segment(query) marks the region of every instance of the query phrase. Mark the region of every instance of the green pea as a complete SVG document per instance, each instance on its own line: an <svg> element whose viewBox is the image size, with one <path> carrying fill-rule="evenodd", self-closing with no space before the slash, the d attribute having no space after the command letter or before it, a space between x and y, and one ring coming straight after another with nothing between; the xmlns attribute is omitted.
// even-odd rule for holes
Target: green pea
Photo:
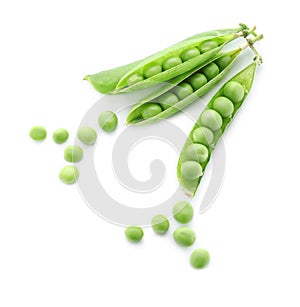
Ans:
<svg viewBox="0 0 300 307"><path fill-rule="evenodd" d="M125 235L128 240L132 242L137 242L141 241L144 235L144 233L141 227L135 226L130 226L125 229Z"/></svg>
<svg viewBox="0 0 300 307"><path fill-rule="evenodd" d="M155 232L159 234L163 234L167 232L169 228L169 224L170 225L168 220L164 215L160 214L157 215L153 217L151 222L152 224L152 228L154 231Z"/></svg>
<svg viewBox="0 0 300 307"><path fill-rule="evenodd" d="M140 74L137 73L132 75L128 78L127 82L129 86L130 85L131 85L139 82L144 80L144 77Z"/></svg>
<svg viewBox="0 0 300 307"><path fill-rule="evenodd" d="M217 97L213 103L213 109L217 111L223 117L227 117L232 115L234 111L234 106L232 102L228 98L224 97Z"/></svg>
<svg viewBox="0 0 300 307"><path fill-rule="evenodd" d="M58 144L62 144L62 143L66 142L69 137L69 134L67 130L62 128L60 128L55 130L52 137L53 137L54 142Z"/></svg>
<svg viewBox="0 0 300 307"><path fill-rule="evenodd" d="M67 146L64 151L64 158L66 161L75 163L81 161L83 157L83 151L81 147L73 145L69 145L71 146Z"/></svg>
<svg viewBox="0 0 300 307"><path fill-rule="evenodd" d="M232 57L229 55L223 55L223 56L216 60L215 61L215 62L218 66L220 70L222 70L229 65L232 60Z"/></svg>
<svg viewBox="0 0 300 307"><path fill-rule="evenodd" d="M184 224L188 223L193 219L194 211L193 213L193 208L189 203L185 202L180 202L176 204L175 204L173 208L173 216L178 223Z"/></svg>
<svg viewBox="0 0 300 307"><path fill-rule="evenodd" d="M168 92L160 96L157 100L158 102L164 110L165 110L177 103L179 100L176 95L170 92Z"/></svg>
<svg viewBox="0 0 300 307"><path fill-rule="evenodd" d="M46 129L42 126L36 126L32 127L29 133L30 137L35 141L42 141L47 138L47 133Z"/></svg>
<svg viewBox="0 0 300 307"><path fill-rule="evenodd" d="M209 64L202 69L202 73L205 75L208 80L210 80L217 76L219 73L219 68L215 63L211 63Z"/></svg>
<svg viewBox="0 0 300 307"><path fill-rule="evenodd" d="M180 245L185 247L193 245L196 239L196 237L195 232L191 229L187 227L181 227L176 230L175 231L173 235L175 241Z"/></svg>
<svg viewBox="0 0 300 307"><path fill-rule="evenodd" d="M195 180L199 178L203 175L203 171L201 165L198 163L194 161L186 161L181 164L181 173L183 177L190 181Z"/></svg>
<svg viewBox="0 0 300 307"><path fill-rule="evenodd" d="M173 90L176 96L181 100L190 95L193 93L193 89L191 85L188 83L182 83L180 84L173 89L175 90Z"/></svg>
<svg viewBox="0 0 300 307"><path fill-rule="evenodd" d="M201 144L190 144L186 149L185 153L188 160L197 162L202 163L208 159L209 153L207 147Z"/></svg>
<svg viewBox="0 0 300 307"><path fill-rule="evenodd" d="M191 266L197 269L201 269L205 267L209 264L210 260L210 256L208 251L200 248L193 251L190 257L190 262Z"/></svg>
<svg viewBox="0 0 300 307"><path fill-rule="evenodd" d="M183 62L184 60L184 62L189 60L195 57L200 55L200 51L196 48L191 48L186 50L181 53L181 58Z"/></svg>
<svg viewBox="0 0 300 307"><path fill-rule="evenodd" d="M114 112L110 111L105 111L101 113L98 118L98 123L101 128L105 131L107 132L111 132L115 130L118 124L118 118Z"/></svg>
<svg viewBox="0 0 300 307"><path fill-rule="evenodd" d="M96 132L93 128L89 127L82 127L78 129L77 135L79 140L83 143L87 145L93 145L96 141L97 137L97 133Z"/></svg>
<svg viewBox="0 0 300 307"><path fill-rule="evenodd" d="M162 68L161 65L157 64L155 64L147 68L145 68L144 72L144 76L145 78L149 78L158 74L162 72Z"/></svg>
<svg viewBox="0 0 300 307"><path fill-rule="evenodd" d="M191 83L191 85L195 91L197 90L207 83L207 79L204 74L198 73L196 73L187 79L187 81L190 85Z"/></svg>
<svg viewBox="0 0 300 307"><path fill-rule="evenodd" d="M162 65L163 66L163 70L167 70L178 65L182 63L182 61L180 57L174 56L175 57L171 57L165 60Z"/></svg>
<svg viewBox="0 0 300 307"><path fill-rule="evenodd" d="M153 117L157 115L163 111L161 107L158 103L145 103L141 108L141 114L143 118L144 119L148 119Z"/></svg>
<svg viewBox="0 0 300 307"><path fill-rule="evenodd" d="M192 137L194 142L195 142L209 146L211 145L214 139L214 135L212 131L209 129L205 127L199 127L193 131Z"/></svg>
<svg viewBox="0 0 300 307"><path fill-rule="evenodd" d="M218 42L213 40L209 40L211 41L205 41L205 42L201 44L200 48L200 52L203 53L207 52L218 47Z"/></svg>
<svg viewBox="0 0 300 307"><path fill-rule="evenodd" d="M238 103L239 102L243 99L245 92L245 91L242 85L239 83L235 81L231 81L227 83L226 83L223 89L223 94L228 98L234 103Z"/></svg>
<svg viewBox="0 0 300 307"><path fill-rule="evenodd" d="M79 171L76 166L68 165L70 166L66 166L60 171L59 176L60 180L64 183L66 184L70 184L70 185L75 183L79 177Z"/></svg>
<svg viewBox="0 0 300 307"><path fill-rule="evenodd" d="M203 112L200 116L200 122L203 126L208 128L213 131L215 131L221 128L223 123L223 121L221 115L217 112L211 109L208 109L204 111Z"/></svg>

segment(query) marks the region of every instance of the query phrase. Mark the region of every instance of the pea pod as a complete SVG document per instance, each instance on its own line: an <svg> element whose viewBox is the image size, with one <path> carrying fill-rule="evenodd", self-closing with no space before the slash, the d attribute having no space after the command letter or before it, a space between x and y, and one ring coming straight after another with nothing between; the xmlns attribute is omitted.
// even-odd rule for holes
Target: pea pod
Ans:
<svg viewBox="0 0 300 307"><path fill-rule="evenodd" d="M150 124L169 117L181 110L193 102L213 88L231 69L235 61L245 46L226 53L221 53L204 63L204 66L201 65L169 81L169 82L153 93L140 101L133 107L127 117L127 124L144 125ZM153 106L153 103L160 105L160 103L170 92L178 98L172 106L165 109L161 108L161 112L150 114L154 116L147 117L142 115L146 108ZM213 65L213 63L218 66L217 75L213 76L209 81L205 76L205 70ZM193 81L197 81L197 75L201 86L197 89L197 84L193 85ZM184 85L186 89L186 95L179 92ZM190 85L192 90L188 92L188 87L186 84ZM200 73L202 76L203 81L202 83Z"/></svg>
<svg viewBox="0 0 300 307"><path fill-rule="evenodd" d="M251 90L257 66L260 61L255 61L237 74L222 86L212 98L201 114L189 135L180 155L177 168L177 174L179 182L186 194L190 196L194 196L198 187L213 150L225 130L232 121L235 115L242 105ZM205 149L208 153L206 160L200 160L199 158Z"/></svg>
<svg viewBox="0 0 300 307"><path fill-rule="evenodd" d="M104 94L115 93L122 91L132 91L141 88L149 87L155 83L168 80L183 72L192 68L192 65L197 65L196 63L203 61L215 52L207 51L205 56L201 56L200 59L191 59L184 62L183 65L178 65L178 71L176 66L156 75L151 78L144 80L144 76L140 75L143 77L143 81L139 75L139 74L142 70L144 74L144 68L151 69L151 64L158 63L171 57L175 54L179 56L182 52L187 50L194 46L199 46L199 44L209 40L216 40L217 44L222 44L242 35L246 36L250 33L247 26L241 24L239 28L231 29L217 30L200 33L155 54L151 56L141 60L122 66L109 70L100 72L92 75L87 75L84 79L90 82L93 87L98 91ZM129 87L128 81L134 83ZM218 47L217 50L222 49Z"/></svg>

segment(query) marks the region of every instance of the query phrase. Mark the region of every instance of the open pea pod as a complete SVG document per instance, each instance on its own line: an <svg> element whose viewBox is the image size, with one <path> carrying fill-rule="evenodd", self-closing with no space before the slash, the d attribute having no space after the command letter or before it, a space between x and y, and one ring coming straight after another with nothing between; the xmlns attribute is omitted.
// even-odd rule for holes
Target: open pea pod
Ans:
<svg viewBox="0 0 300 307"><path fill-rule="evenodd" d="M198 66L191 70L171 80L166 84L155 92L138 102L131 110L127 117L127 124L142 125L150 124L169 117L178 112L195 101L200 97L209 91L220 81L227 75L233 66L237 58L245 47L246 45L235 50L230 51L226 53L221 53L209 60L202 65Z"/></svg>
<svg viewBox="0 0 300 307"><path fill-rule="evenodd" d="M255 61L241 71L222 86L212 98L201 114L189 135L180 155L177 168L177 174L179 182L186 194L190 196L194 196L199 185L206 167L208 163L213 150L225 130L232 121L235 115L242 105L251 90L257 66L259 63Z"/></svg>
<svg viewBox="0 0 300 307"><path fill-rule="evenodd" d="M103 71L96 74L85 76L84 80L89 81L92 86L98 91L104 94L117 93L123 89L123 91L132 91L143 87L134 83L141 83L139 79L139 75L134 73L134 71L140 71L143 67L151 64L158 60L162 60L168 53L168 49L173 55L175 50L180 51L186 50L191 45L199 43L204 40L235 35L240 32L245 36L248 35L248 27L241 23L240 27L232 29L215 30L201 33L193 36L151 56L132 63L109 70ZM147 82L145 82L145 87L150 86L160 78L157 77ZM185 66L193 65L193 62ZM222 39L216 41L222 42ZM179 71L183 71L181 67ZM193 52L196 54L197 50ZM177 75L181 73L178 71ZM130 81L132 83L130 88ZM162 76L165 77L166 73ZM172 73L174 74L174 69Z"/></svg>

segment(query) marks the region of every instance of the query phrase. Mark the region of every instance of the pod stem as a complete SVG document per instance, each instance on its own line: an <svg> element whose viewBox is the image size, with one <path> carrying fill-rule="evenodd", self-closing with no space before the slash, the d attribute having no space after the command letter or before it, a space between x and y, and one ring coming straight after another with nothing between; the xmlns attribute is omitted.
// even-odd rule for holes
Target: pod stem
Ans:
<svg viewBox="0 0 300 307"><path fill-rule="evenodd" d="M241 32L241 36L245 37L245 38L251 34L256 37L258 36L256 32L255 33L256 27L257 26L253 26L252 30L251 28L250 30L246 25L242 24L239 25L242 27L243 27L243 25L246 27L242 28Z"/></svg>
<svg viewBox="0 0 300 307"><path fill-rule="evenodd" d="M247 44L248 42L249 46L255 55L254 61L259 65L263 63L263 61L262 57L254 46L255 42L259 41L259 40L263 39L263 35L261 34L251 39L247 39Z"/></svg>

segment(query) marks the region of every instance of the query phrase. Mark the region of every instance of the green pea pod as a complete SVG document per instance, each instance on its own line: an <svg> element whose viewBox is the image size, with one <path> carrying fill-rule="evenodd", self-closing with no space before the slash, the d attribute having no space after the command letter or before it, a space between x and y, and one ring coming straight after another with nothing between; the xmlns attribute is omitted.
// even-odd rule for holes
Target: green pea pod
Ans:
<svg viewBox="0 0 300 307"><path fill-rule="evenodd" d="M235 115L242 105L251 90L257 66L259 63L255 61L241 71L222 86L212 98L201 114L189 135L180 155L177 168L177 174L179 182L186 194L190 196L194 196L199 185L206 167L208 163L213 150L225 130L232 121Z"/></svg>
<svg viewBox="0 0 300 307"><path fill-rule="evenodd" d="M113 69L100 72L92 75L88 75L83 79L89 81L92 86L98 91L104 94L115 93L119 93L123 86L129 88L126 90L130 91L138 89L141 85L137 86L138 85L132 86L130 90L127 83L130 76L135 71L141 70L143 66L150 64L150 63L163 58L168 52L168 50L173 51L177 50L178 52L187 48L192 44L199 43L204 40L235 35L241 31L243 31L243 35L245 36L249 34L247 26L241 24L239 28L231 29L217 30L205 32L195 35L175 45L144 59L122 66ZM150 86L156 80L151 80L147 82L145 86ZM192 65L194 62L188 64ZM165 77L166 74L162 75Z"/></svg>
<svg viewBox="0 0 300 307"><path fill-rule="evenodd" d="M221 53L206 62L202 65L198 66L191 70L173 79L155 92L138 102L131 110L127 117L127 124L144 125L150 124L169 117L173 115L192 103L212 89L213 87L229 73L237 58L245 47L245 46L226 53ZM158 102L163 95L174 92L175 85L179 87L184 83L186 84L190 77L201 72L206 67L212 63L216 62L222 57L229 57L230 59L226 66L221 68L220 72L205 84L186 97L180 100L168 108L148 118L143 118L143 110L149 103Z"/></svg>

